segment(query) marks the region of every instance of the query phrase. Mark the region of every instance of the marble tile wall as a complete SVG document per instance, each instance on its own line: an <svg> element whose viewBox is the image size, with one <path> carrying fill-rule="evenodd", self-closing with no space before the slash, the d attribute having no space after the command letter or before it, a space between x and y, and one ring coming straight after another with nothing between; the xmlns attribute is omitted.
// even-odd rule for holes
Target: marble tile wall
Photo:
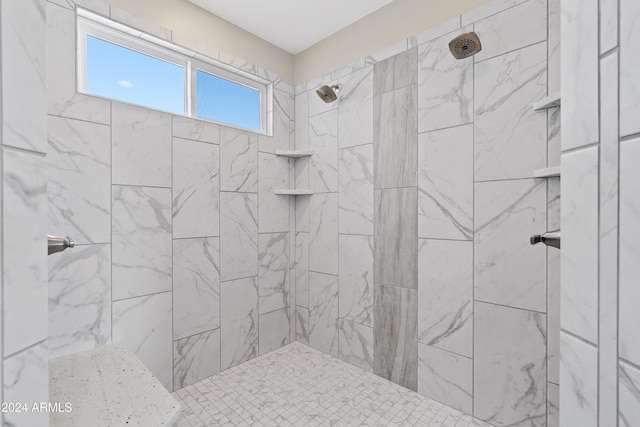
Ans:
<svg viewBox="0 0 640 427"><path fill-rule="evenodd" d="M3 169L15 184L10 188L43 194L48 179L49 233L73 236L79 246L49 259L49 357L56 357L116 342L125 342L169 391L184 387L213 374L280 347L295 339L295 250L295 201L274 194L274 189L289 188L293 171L290 160L272 154L277 149L289 149L294 129L294 91L286 84L274 84L274 136L268 137L211 123L75 93L75 16L72 2L48 2L40 4L47 17L47 81L49 85L48 159L13 150L3 157L12 159L10 167ZM183 46L192 43L169 31L98 1L81 2L86 7L169 40L175 37ZM23 236L35 236L40 248L45 224L22 231L24 245L36 244ZM47 339L45 307L32 313L22 307L19 316L43 317L42 331L32 331ZM47 177L35 173L40 164L48 163ZM30 204L35 214L44 210L44 201ZM44 268L29 268L30 274L44 274ZM4 189L4 197L24 197ZM19 219L23 222L32 212L22 212ZM249 68L228 55L224 59ZM337 196L333 201L337 226ZM25 324L38 325L33 319Z"/></svg>

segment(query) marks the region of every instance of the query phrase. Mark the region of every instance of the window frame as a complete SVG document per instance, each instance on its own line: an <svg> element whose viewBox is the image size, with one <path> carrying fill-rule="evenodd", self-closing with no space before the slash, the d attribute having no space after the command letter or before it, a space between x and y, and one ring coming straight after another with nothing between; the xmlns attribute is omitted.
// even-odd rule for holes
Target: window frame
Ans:
<svg viewBox="0 0 640 427"><path fill-rule="evenodd" d="M90 96L105 97L87 92L87 48L86 41L88 35L107 42L184 68L184 91L185 97L184 116L265 135L272 136L272 126L273 82L259 77L154 36L78 7L76 27L77 35L76 59L77 91ZM253 129L196 116L196 70L204 72L239 85L244 86L259 92L260 129ZM153 110L160 110L157 108L140 104L132 104ZM131 105L132 103L114 98L106 98ZM180 115L173 112L169 114Z"/></svg>

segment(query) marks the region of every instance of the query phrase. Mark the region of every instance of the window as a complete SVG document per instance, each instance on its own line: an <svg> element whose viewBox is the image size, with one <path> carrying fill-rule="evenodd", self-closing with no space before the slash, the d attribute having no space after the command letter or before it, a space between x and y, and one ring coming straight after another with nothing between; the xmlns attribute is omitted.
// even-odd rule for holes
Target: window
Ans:
<svg viewBox="0 0 640 427"><path fill-rule="evenodd" d="M270 134L270 120L267 109L272 93L272 83L178 46L78 8L78 90L83 93L103 97L186 116L208 120L266 134Z"/></svg>

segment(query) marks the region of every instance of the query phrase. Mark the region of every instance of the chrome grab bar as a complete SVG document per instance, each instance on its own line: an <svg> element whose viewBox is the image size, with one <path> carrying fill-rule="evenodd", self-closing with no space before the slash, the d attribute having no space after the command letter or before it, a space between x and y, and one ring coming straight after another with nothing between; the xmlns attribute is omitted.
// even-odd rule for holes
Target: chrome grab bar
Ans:
<svg viewBox="0 0 640 427"><path fill-rule="evenodd" d="M561 239L561 234L559 229L554 231L550 231L540 235L535 235L531 236L530 241L531 245L534 245L538 243L542 243L548 246L551 246L560 249Z"/></svg>
<svg viewBox="0 0 640 427"><path fill-rule="evenodd" d="M72 248L75 246L75 242L71 238L67 237L61 237L48 235L48 256L54 253L61 252L68 248Z"/></svg>

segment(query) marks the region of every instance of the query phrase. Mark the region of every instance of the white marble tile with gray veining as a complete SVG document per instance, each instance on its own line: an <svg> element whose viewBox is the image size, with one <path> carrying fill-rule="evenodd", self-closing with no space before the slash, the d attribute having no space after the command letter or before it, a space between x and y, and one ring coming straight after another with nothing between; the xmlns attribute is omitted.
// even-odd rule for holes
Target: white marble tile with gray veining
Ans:
<svg viewBox="0 0 640 427"><path fill-rule="evenodd" d="M265 313L284 308L288 306L289 290L289 233L269 233L259 235L259 297L260 314Z"/></svg>
<svg viewBox="0 0 640 427"><path fill-rule="evenodd" d="M562 155L563 176L561 180L562 247L561 254L561 324L563 329L597 345L598 341L598 223L599 210L598 173L598 147L594 147ZM621 302L621 331L624 330L624 266L624 235L630 231L624 231L625 209L621 206L620 213L621 231L620 284ZM621 351L624 352L624 334L621 332ZM623 200L624 185L621 184L621 200ZM634 303L633 312L638 312ZM633 218L634 223L637 217L635 212ZM632 247L638 247L635 240Z"/></svg>
<svg viewBox="0 0 640 427"><path fill-rule="evenodd" d="M3 206L2 219L2 238L5 243L3 255L3 277L4 355L7 356L47 338L47 260L44 244L46 229L47 204L45 171L46 165L45 159L38 155L4 147L2 154L2 202Z"/></svg>
<svg viewBox="0 0 640 427"><path fill-rule="evenodd" d="M358 146L339 150L339 232L346 234L356 234L373 235L374 193L373 148L372 144Z"/></svg>
<svg viewBox="0 0 640 427"><path fill-rule="evenodd" d="M304 307L297 306L296 309L295 327L296 333L296 340L306 345L309 345L309 309Z"/></svg>
<svg viewBox="0 0 640 427"><path fill-rule="evenodd" d="M468 357L473 357L473 242L437 240L421 240L419 242L418 291L418 332L419 342Z"/></svg>
<svg viewBox="0 0 640 427"><path fill-rule="evenodd" d="M78 246L64 255L49 257L49 308L48 312L49 326L48 345L50 357L53 358L94 349L111 342L111 247L107 243L99 245Z"/></svg>
<svg viewBox="0 0 640 427"><path fill-rule="evenodd" d="M289 326L290 322L289 313L289 308L278 310L259 315L259 354L262 355L282 347L290 343Z"/></svg>
<svg viewBox="0 0 640 427"><path fill-rule="evenodd" d="M373 347L374 373L417 392L418 380L418 349L417 320L418 300L417 291L393 286L387 286L376 283L376 289L374 295L374 343Z"/></svg>
<svg viewBox="0 0 640 427"><path fill-rule="evenodd" d="M318 193L334 192L338 191L338 111L330 111L309 118L309 149L315 153L310 157L309 174L309 184L311 189Z"/></svg>
<svg viewBox="0 0 640 427"><path fill-rule="evenodd" d="M561 87L560 81L561 77L561 5L561 0L549 0L547 13L548 25L548 93L551 94L559 92Z"/></svg>
<svg viewBox="0 0 640 427"><path fill-rule="evenodd" d="M418 139L418 237L464 240L471 240L473 236L473 124L420 134Z"/></svg>
<svg viewBox="0 0 640 427"><path fill-rule="evenodd" d="M2 76L3 84L1 97L4 105L2 115L3 145L43 153L47 153L46 124L44 118L47 112L46 67L46 19L45 2L41 0L28 0L2 4L1 24L2 54L5 59L2 64Z"/></svg>
<svg viewBox="0 0 640 427"><path fill-rule="evenodd" d="M379 95L417 83L417 49L413 48L404 51L377 63L373 67L373 94ZM404 42L406 47L406 39Z"/></svg>
<svg viewBox="0 0 640 427"><path fill-rule="evenodd" d="M173 241L173 336L175 340L220 327L220 238L201 238L199 239L181 239Z"/></svg>
<svg viewBox="0 0 640 427"><path fill-rule="evenodd" d="M373 237L369 236L345 235L339 235L339 252L340 256L339 269L339 279L340 283L339 296L340 305L339 310L339 317L347 320L354 321L365 326L372 327L373 296L374 292L373 273Z"/></svg>
<svg viewBox="0 0 640 427"><path fill-rule="evenodd" d="M461 16L456 16L444 22L434 26L408 39L409 48L418 46L459 29L461 25Z"/></svg>
<svg viewBox="0 0 640 427"><path fill-rule="evenodd" d="M289 231L289 209L290 197L275 194L275 190L291 188L290 183L290 170L293 166L288 158L267 153L259 153L258 157L259 185L258 183L259 233L278 232L284 232Z"/></svg>
<svg viewBox="0 0 640 427"><path fill-rule="evenodd" d="M637 77L640 72L640 64L637 57L637 48L640 36L640 4L633 0L621 0L620 5L619 37L620 49L620 137L640 132L640 125L637 119L640 112L640 84ZM596 31L594 27L586 28L586 24L580 30L590 36ZM594 46L584 46L583 50L589 49L589 60L592 59L597 42ZM597 66L590 61L588 65L596 68L589 70L589 76L598 72ZM592 98L594 102L581 108L597 108L597 98ZM565 10L563 2L563 13L580 13L579 9L574 11ZM591 87L590 96L598 89ZM594 5L590 5L589 12L593 13ZM581 106L586 102L575 102ZM590 14L589 18L592 23L592 15ZM580 70L576 63L576 71ZM577 38L578 34L571 36ZM573 63L568 67L574 67ZM563 53L565 47L563 42Z"/></svg>
<svg viewBox="0 0 640 427"><path fill-rule="evenodd" d="M486 18L492 15L494 15L521 3L527 0L494 0L484 5L476 8L461 15L462 25L467 25Z"/></svg>
<svg viewBox="0 0 640 427"><path fill-rule="evenodd" d="M221 281L258 275L258 211L256 194L234 193L228 193L222 192L221 198Z"/></svg>
<svg viewBox="0 0 640 427"><path fill-rule="evenodd" d="M215 144L220 144L220 126L216 124L207 121L174 115L172 118L172 131L174 137Z"/></svg>
<svg viewBox="0 0 640 427"><path fill-rule="evenodd" d="M300 195L295 197L295 228L297 232L309 232L310 228L310 215L311 199L315 196L309 195Z"/></svg>
<svg viewBox="0 0 640 427"><path fill-rule="evenodd" d="M547 383L547 427L560 427L560 422L559 385L552 383Z"/></svg>
<svg viewBox="0 0 640 427"><path fill-rule="evenodd" d="M203 379L220 372L220 329L205 332L179 340L173 342L173 373L174 389L179 389L195 383Z"/></svg>
<svg viewBox="0 0 640 427"><path fill-rule="evenodd" d="M561 351L560 385L560 400L562 404L560 415L560 426L566 426L577 425L587 427L598 427L598 349L563 332L561 336ZM621 383L621 393L624 388Z"/></svg>
<svg viewBox="0 0 640 427"><path fill-rule="evenodd" d="M330 74L330 80L340 79L350 74L355 73L366 67L365 66L365 57L362 57L350 63L334 70Z"/></svg>
<svg viewBox="0 0 640 427"><path fill-rule="evenodd" d="M405 39L386 47L366 56L365 59L365 66L374 64L380 62L384 61L392 57L407 51L408 45L408 41L409 40Z"/></svg>
<svg viewBox="0 0 640 427"><path fill-rule="evenodd" d="M219 146L175 138L173 138L173 238L215 236L219 235L220 207L220 188L219 181L220 169Z"/></svg>
<svg viewBox="0 0 640 427"><path fill-rule="evenodd" d="M374 152L375 188L405 187L417 185L417 93L416 85L411 85L403 88L382 94L374 97Z"/></svg>
<svg viewBox="0 0 640 427"><path fill-rule="evenodd" d="M234 56L224 51L220 51L220 61L224 63L232 66L236 68L272 82L279 80L279 76L276 73L242 59Z"/></svg>
<svg viewBox="0 0 640 427"><path fill-rule="evenodd" d="M111 101L78 93L76 86L76 36L75 13L72 7L66 4L66 8L45 1L47 20L46 45L46 65L48 112L50 114L79 119L98 123L111 124Z"/></svg>
<svg viewBox="0 0 640 427"><path fill-rule="evenodd" d="M138 357L151 372L169 391L173 391L172 304L172 293L167 291L162 293L113 302L112 310L113 316L113 342L118 343L123 343Z"/></svg>
<svg viewBox="0 0 640 427"><path fill-rule="evenodd" d="M308 280L309 270L309 233L299 232L295 234L296 238L295 245L295 279L296 301L296 305L308 308L309 306L309 284Z"/></svg>
<svg viewBox="0 0 640 427"><path fill-rule="evenodd" d="M172 290L172 248L171 225L171 189L119 186L112 186L112 207L113 299L116 300Z"/></svg>
<svg viewBox="0 0 640 427"><path fill-rule="evenodd" d="M338 84L337 80L330 80L328 76L327 78L315 79L313 81L307 82L308 94L308 112L310 117L330 111L337 110L339 102L326 103L317 95L316 90L325 85L332 86Z"/></svg>
<svg viewBox="0 0 640 427"><path fill-rule="evenodd" d="M294 109L295 107L295 149L301 150L303 149L307 149L309 145L309 96L315 94L305 91L295 96Z"/></svg>
<svg viewBox="0 0 640 427"><path fill-rule="evenodd" d="M469 358L445 351L423 344L418 344L418 392L428 397L443 403L451 407L469 414L473 413L473 360Z"/></svg>
<svg viewBox="0 0 640 427"><path fill-rule="evenodd" d="M338 193L326 193L324 194L316 194L311 197L310 210L309 256L309 269L312 271L338 275L338 269Z"/></svg>
<svg viewBox="0 0 640 427"><path fill-rule="evenodd" d="M547 49L546 43L541 43L509 53L475 65L475 181L532 177L534 170L546 167L547 124L545 112L533 112L532 105L547 95L546 79Z"/></svg>
<svg viewBox="0 0 640 427"><path fill-rule="evenodd" d="M309 314L309 324L308 328L309 338L309 345L318 350L336 357L338 356L338 277L330 275L318 273L311 271L309 274L309 297L310 301Z"/></svg>
<svg viewBox="0 0 640 427"><path fill-rule="evenodd" d="M221 283L221 369L224 370L258 356L258 285L256 276Z"/></svg>
<svg viewBox="0 0 640 427"><path fill-rule="evenodd" d="M338 322L339 328L339 358L369 372L373 372L373 331L372 327L362 325L351 320L340 318Z"/></svg>
<svg viewBox="0 0 640 427"><path fill-rule="evenodd" d="M546 181L529 179L478 183L475 187L474 283L476 300L542 312L546 312L546 247L542 245L531 247L529 236L546 232Z"/></svg>
<svg viewBox="0 0 640 427"><path fill-rule="evenodd" d="M473 28L468 26L423 44L418 47L418 131L422 132L437 129L441 129L473 122L473 58L468 58L460 60L453 57L449 48L449 42L460 34L470 32Z"/></svg>
<svg viewBox="0 0 640 427"><path fill-rule="evenodd" d="M338 123L339 147L342 148L371 143L373 142L373 67L370 66L359 71L353 73L339 80L342 85L342 89L339 94Z"/></svg>
<svg viewBox="0 0 640 427"><path fill-rule="evenodd" d="M272 153L276 150L286 150L291 148L291 131L290 126L293 115L294 101L291 95L281 90L273 90L273 136L261 135L258 136L258 143L259 151L264 152Z"/></svg>
<svg viewBox="0 0 640 427"><path fill-rule="evenodd" d="M414 187L379 190L375 190L375 233L374 268L375 282L379 283L411 289L417 289L417 189Z"/></svg>
<svg viewBox="0 0 640 427"><path fill-rule="evenodd" d="M222 191L247 192L258 192L258 135L254 133L226 127L221 127L220 132L220 187Z"/></svg>
<svg viewBox="0 0 640 427"><path fill-rule="evenodd" d="M171 166L172 156L171 115L141 107L133 106L114 102L112 109L112 183L116 184L167 187L171 187Z"/></svg>
<svg viewBox="0 0 640 427"><path fill-rule="evenodd" d="M476 22L473 29L479 34L483 49L473 57L477 62L546 40L547 36L547 0L529 0L514 7L509 8L487 18Z"/></svg>
<svg viewBox="0 0 640 427"><path fill-rule="evenodd" d="M110 130L108 126L51 116L48 120L48 137L49 147L47 159L48 232L57 235L71 236L77 244L90 243L107 243L111 241L111 191Z"/></svg>
<svg viewBox="0 0 640 427"><path fill-rule="evenodd" d="M561 110L559 107L547 110L547 121L548 125L547 138L547 167L560 166L561 149Z"/></svg>
<svg viewBox="0 0 640 427"><path fill-rule="evenodd" d="M636 366L632 366L620 360L618 372L620 385L619 388L619 425L622 427L632 427L640 418L640 369Z"/></svg>
<svg viewBox="0 0 640 427"><path fill-rule="evenodd" d="M525 425L542 427L546 425L546 320L544 314L476 302L474 324L474 416L497 425Z"/></svg>
<svg viewBox="0 0 640 427"><path fill-rule="evenodd" d="M548 381L558 384L559 380L560 336L560 325L561 307L560 300L561 280L560 251L554 248L547 248L547 327L548 331L547 350L547 365ZM548 230L553 230L560 229L561 222L560 205L560 178L549 178L547 181L547 224Z"/></svg>

